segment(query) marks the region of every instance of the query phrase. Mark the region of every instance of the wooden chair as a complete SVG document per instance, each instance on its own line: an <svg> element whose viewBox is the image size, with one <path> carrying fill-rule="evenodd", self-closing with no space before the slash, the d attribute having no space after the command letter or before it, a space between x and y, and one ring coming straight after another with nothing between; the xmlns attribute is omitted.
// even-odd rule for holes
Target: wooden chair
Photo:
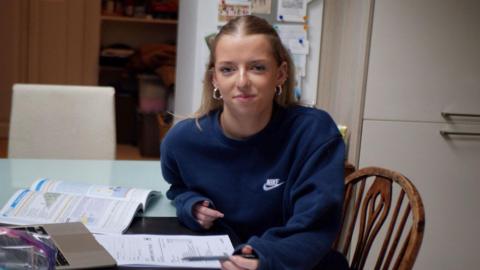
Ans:
<svg viewBox="0 0 480 270"><path fill-rule="evenodd" d="M333 247L343 253L349 260L350 268L355 270L360 269L412 269L422 242L425 222L424 207L420 196L414 185L404 176L396 172L376 167L369 167L358 170L346 178L344 209L342 220L342 230Z"/></svg>

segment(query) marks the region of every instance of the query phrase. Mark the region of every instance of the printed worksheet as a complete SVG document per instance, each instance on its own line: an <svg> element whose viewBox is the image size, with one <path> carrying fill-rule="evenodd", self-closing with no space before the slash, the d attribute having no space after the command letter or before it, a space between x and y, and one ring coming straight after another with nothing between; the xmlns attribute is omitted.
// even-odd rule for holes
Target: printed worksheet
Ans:
<svg viewBox="0 0 480 270"><path fill-rule="evenodd" d="M220 261L188 261L182 259L186 257L201 256L219 256L232 254L234 249L228 235L199 236L183 235L153 235L139 234L137 235L94 235L96 239L115 259L118 266L145 266L182 267L205 268L220 268Z"/></svg>
<svg viewBox="0 0 480 270"><path fill-rule="evenodd" d="M277 14L277 18L279 21L294 22L305 22L305 17L307 13L307 4L308 0L278 0Z"/></svg>

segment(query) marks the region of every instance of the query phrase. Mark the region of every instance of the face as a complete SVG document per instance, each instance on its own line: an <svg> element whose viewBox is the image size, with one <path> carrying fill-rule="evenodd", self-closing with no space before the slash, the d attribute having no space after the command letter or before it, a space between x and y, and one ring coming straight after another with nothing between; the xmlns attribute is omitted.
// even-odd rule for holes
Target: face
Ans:
<svg viewBox="0 0 480 270"><path fill-rule="evenodd" d="M285 62L279 65L273 56L272 48L267 37L263 35L224 35L218 40L215 52L215 61L213 77L213 85L220 90L223 97L223 104L224 113L231 114L238 117L246 116L253 117L270 116L272 110L275 93L275 87L284 83L286 79L286 73L287 66Z"/></svg>

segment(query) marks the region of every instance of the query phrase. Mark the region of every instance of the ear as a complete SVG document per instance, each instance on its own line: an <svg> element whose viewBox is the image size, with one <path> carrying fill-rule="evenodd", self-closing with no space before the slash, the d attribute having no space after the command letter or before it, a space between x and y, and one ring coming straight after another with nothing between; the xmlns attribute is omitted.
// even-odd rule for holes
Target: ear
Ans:
<svg viewBox="0 0 480 270"><path fill-rule="evenodd" d="M278 68L277 73L277 77L276 81L277 81L276 85L281 85L287 80L288 76L288 66L286 61L283 61Z"/></svg>
<svg viewBox="0 0 480 270"><path fill-rule="evenodd" d="M217 82L216 75L214 71L212 71L212 86L213 84L214 88L217 88Z"/></svg>

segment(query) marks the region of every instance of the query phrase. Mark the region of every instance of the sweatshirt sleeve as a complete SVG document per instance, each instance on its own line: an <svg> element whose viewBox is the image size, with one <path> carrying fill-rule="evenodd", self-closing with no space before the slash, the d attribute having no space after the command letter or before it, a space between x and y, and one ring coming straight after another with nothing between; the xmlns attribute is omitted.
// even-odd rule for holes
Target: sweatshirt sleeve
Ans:
<svg viewBox="0 0 480 270"><path fill-rule="evenodd" d="M339 229L340 219L343 202L344 176L344 144L339 134L314 150L304 161L297 179L289 187L284 207L285 208L286 224L280 227L274 227L267 230L262 236L249 238L248 242L254 249L260 259L260 270L272 269L311 269L318 264L329 251Z"/></svg>
<svg viewBox="0 0 480 270"><path fill-rule="evenodd" d="M173 200L176 210L177 217L181 223L182 223L190 229L196 231L204 230L195 219L192 212L193 205L198 202L206 200L210 202L210 205L214 205L211 200L200 194L189 189L185 184L182 178L173 153L169 152L170 143L169 145L169 140L165 140L162 144L161 151L161 164L162 174L165 180L172 185L166 193L167 199Z"/></svg>

